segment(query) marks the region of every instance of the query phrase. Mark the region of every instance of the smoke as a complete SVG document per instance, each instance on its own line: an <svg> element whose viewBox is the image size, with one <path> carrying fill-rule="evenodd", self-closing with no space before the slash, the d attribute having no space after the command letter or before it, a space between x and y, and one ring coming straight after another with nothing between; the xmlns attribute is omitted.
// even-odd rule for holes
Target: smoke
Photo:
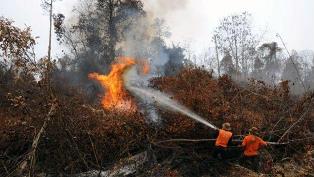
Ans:
<svg viewBox="0 0 314 177"><path fill-rule="evenodd" d="M118 55L126 56L134 58L140 64L144 59L150 65L150 69L149 73L144 76L138 74L138 69L135 67L129 70L128 75L124 80L132 83L142 87L147 87L151 78L155 76L163 74L163 69L165 64L169 61L169 57L165 50L165 45L163 41L162 30L161 24L157 24L155 20L149 16L141 16L137 17L133 24L124 33L124 40L117 44L116 49L119 53ZM160 118L156 108L151 100L139 100L138 105L141 110L146 116L149 122L158 124L160 122Z"/></svg>
<svg viewBox="0 0 314 177"><path fill-rule="evenodd" d="M180 69L177 68L181 67L184 59L183 50L179 47L167 47L165 43L165 39L171 35L167 32L167 28L164 24L164 21L153 17L149 15L137 17L133 24L124 33L124 40L117 44L116 50L119 51L118 55L126 56L134 58L138 63L142 63L143 60L147 60L147 62L150 66L150 72L144 76L139 74L137 68L132 68L128 73L125 79L129 86L131 85L143 88L147 88L149 84L149 80L154 77L158 77L166 74L170 74L174 73ZM143 113L144 112L151 122L156 123L160 122L160 117L157 111L158 109L156 108L155 101L151 99L139 99L139 106ZM130 86L126 88L136 96L138 96ZM157 3L161 6L165 1ZM172 68L169 72L169 67Z"/></svg>
<svg viewBox="0 0 314 177"><path fill-rule="evenodd" d="M144 103L145 107L145 109L149 112L147 112L150 119L154 122L158 122L160 118L159 117L155 106L159 106L167 110L173 111L174 112L178 112L191 118L213 129L217 130L218 128L214 125L208 122L204 119L177 102L172 99L171 98L171 97L157 90L152 89L144 86L140 86L138 81L141 80L141 76L137 75L136 72L135 67L133 67L125 74L124 79L126 88L136 97L141 99L142 103Z"/></svg>
<svg viewBox="0 0 314 177"><path fill-rule="evenodd" d="M149 91L148 87L150 79L154 77L158 77L163 75L176 73L183 64L182 64L185 58L183 49L175 46L167 47L165 40L170 37L169 30L162 19L165 15L169 15L176 10L184 9L188 1L189 0L174 0L170 1L166 0L143 0L145 15L136 17L131 25L123 34L124 40L118 43L116 50L118 51L118 55L127 56L135 58L140 64L142 60L147 60L150 66L150 72L146 76L139 74L138 70L134 67L127 72L125 79L127 89L135 96L140 99L139 100L138 106L150 121L154 123L159 123L161 119L157 111L156 100L152 99L147 95L141 95L136 88L148 88L143 90L148 92L153 91L157 95L157 91L150 89ZM178 106L171 111L178 111L179 104L166 99L168 95L164 95L159 92L159 96L163 96L163 101L168 100L164 103L166 103ZM188 110L182 107L181 110ZM190 115L185 112L186 115Z"/></svg>
<svg viewBox="0 0 314 177"><path fill-rule="evenodd" d="M187 1L163 1L144 1L145 7L154 6L154 8L148 9L143 8L146 13L142 13L141 9L137 9L126 7L121 7L119 12L125 19L115 25L116 29L115 52L115 57L124 56L132 57L137 60L137 63L145 62L146 59L150 66L150 72L148 75L139 77L137 71L134 74L134 78L137 78L136 84L147 88L150 78L161 76L166 74L169 69L172 73L176 73L182 65L184 57L182 48L173 46L169 48L164 41L171 36L164 21L156 17L158 13L170 13L171 9L183 8ZM92 72L103 73L107 73L110 69L111 58L107 56L112 56L108 47L109 38L110 36L104 27L109 24L103 24L106 20L106 15L101 12L97 11L96 5L94 1L82 1L82 6L77 10L84 13L78 13L76 18L69 25L66 31L67 36L70 40L65 43L69 49L69 61L65 56L61 62L68 63L61 67L62 73L59 72L60 77L65 77L70 82L60 82L63 83L68 83L82 88L93 101L98 101L93 99L97 93L103 93L99 85L87 79L87 75ZM150 101L141 101L139 106L153 122L158 122L159 118L155 105ZM153 11L159 9L159 12Z"/></svg>
<svg viewBox="0 0 314 177"><path fill-rule="evenodd" d="M170 14L171 13L176 10L184 9L187 6L188 0L143 0L144 6L144 10L148 12L149 14L150 15L156 18L156 17L160 18Z"/></svg>
<svg viewBox="0 0 314 177"><path fill-rule="evenodd" d="M152 67L152 73L156 73L163 74L163 70L159 70L169 61L169 56L166 50L166 46L164 42L164 38L166 38L165 32L163 28L163 24L157 19L153 19L146 16L141 17L137 18L136 22L132 24L129 28L129 30L124 33L124 41L120 42L117 46L117 51L120 51L120 55L132 57L138 59L148 59Z"/></svg>

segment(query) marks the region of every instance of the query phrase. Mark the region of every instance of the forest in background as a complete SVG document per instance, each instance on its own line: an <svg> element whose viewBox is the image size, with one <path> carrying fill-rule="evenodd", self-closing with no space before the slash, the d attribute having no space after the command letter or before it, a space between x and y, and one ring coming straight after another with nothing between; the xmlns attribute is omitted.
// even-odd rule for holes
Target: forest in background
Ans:
<svg viewBox="0 0 314 177"><path fill-rule="evenodd" d="M179 114L157 108L163 120L154 125L142 111L124 112L103 109L100 104L101 95L106 92L98 83L89 79L88 74L94 72L106 74L110 71L110 67L120 55L141 59L148 59L152 70L149 86L174 96L173 98L216 125L227 121L231 123L236 134L244 135L252 124L260 129L262 137L270 141L279 142L288 142L288 145L269 147L264 162L269 165L263 168L265 173L275 175L288 171L281 164L287 161L302 170L295 172L299 175L313 175L313 113L314 59L313 51L291 51L286 48L284 41L279 35L276 41L263 41L258 34L254 34L251 24L251 15L246 12L225 17L217 27L212 37L215 47L201 56L196 56L183 46L174 44L169 46L165 41L170 35L164 20L151 18L143 9L143 3L138 0L97 0L81 1L79 6L73 11L73 20L69 23L63 14L54 14L52 8L57 1L45 0L42 7L50 13L50 39L47 56L37 59L34 50L37 41L31 34L31 27L23 29L16 27L11 19L0 17L0 119L1 123L0 152L0 176L35 176L41 173L49 174L53 176L69 176L92 170L107 170L124 159L145 151L150 154L149 160L135 172L135 176L170 176L231 175L230 171L220 168L221 164L211 161L208 156L213 147L210 143L182 144L170 143L160 144L162 140L177 138L213 139L211 130ZM56 33L64 54L61 58L51 58L51 34Z"/></svg>

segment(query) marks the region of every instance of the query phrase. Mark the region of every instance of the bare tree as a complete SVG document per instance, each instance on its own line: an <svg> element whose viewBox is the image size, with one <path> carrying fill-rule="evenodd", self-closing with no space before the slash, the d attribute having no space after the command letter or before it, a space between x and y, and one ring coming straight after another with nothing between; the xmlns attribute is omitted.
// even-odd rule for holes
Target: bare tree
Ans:
<svg viewBox="0 0 314 177"><path fill-rule="evenodd" d="M282 79L285 80L289 80L290 82L290 86L293 93L299 94L304 92L303 87L303 82L301 79L302 75L300 75L303 69L301 64L300 61L300 57L296 51L293 51L292 54L285 63L285 64L282 75Z"/></svg>
<svg viewBox="0 0 314 177"><path fill-rule="evenodd" d="M250 20L251 16L248 12L243 12L243 13L226 17L221 21L219 25L216 29L214 33L213 40L216 44L219 51L222 55L225 51L229 51L234 61L232 62L234 63L236 72L242 71L247 77L249 70L249 59L252 59L252 54L257 44L255 37L252 32Z"/></svg>
<svg viewBox="0 0 314 177"><path fill-rule="evenodd" d="M219 54L217 40L217 35L214 35L213 39L214 38L215 45L215 49L217 62L217 66L218 76L220 76L220 63Z"/></svg>
<svg viewBox="0 0 314 177"><path fill-rule="evenodd" d="M48 59L50 62L51 58L51 51L52 35L52 30L53 14L53 3L57 0L42 0L42 4L41 4L43 9L47 11L48 11L49 15L49 33L48 50Z"/></svg>

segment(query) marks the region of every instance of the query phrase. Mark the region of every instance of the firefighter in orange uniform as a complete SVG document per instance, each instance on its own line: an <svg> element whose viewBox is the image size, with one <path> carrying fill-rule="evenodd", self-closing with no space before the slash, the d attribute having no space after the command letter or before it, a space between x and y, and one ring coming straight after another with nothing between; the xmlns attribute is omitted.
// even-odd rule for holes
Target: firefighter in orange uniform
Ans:
<svg viewBox="0 0 314 177"><path fill-rule="evenodd" d="M215 147L213 155L215 158L219 158L226 159L227 155L227 148L230 144L231 145L233 135L231 131L231 127L230 123L225 123L222 125L222 129L219 129L217 132L218 135L217 136L215 143Z"/></svg>
<svg viewBox="0 0 314 177"><path fill-rule="evenodd" d="M259 163L259 151L262 147L267 145L267 142L263 141L260 137L256 136L258 130L256 127L252 127L249 132L249 135L248 135L243 139L242 146L244 149L243 157L242 162L246 163L244 164L248 164L254 169L252 170L258 171Z"/></svg>

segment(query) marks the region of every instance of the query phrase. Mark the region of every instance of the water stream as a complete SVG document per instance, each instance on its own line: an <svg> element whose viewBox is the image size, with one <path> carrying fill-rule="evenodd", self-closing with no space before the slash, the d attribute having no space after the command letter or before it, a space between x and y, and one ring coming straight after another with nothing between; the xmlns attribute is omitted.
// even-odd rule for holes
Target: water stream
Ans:
<svg viewBox="0 0 314 177"><path fill-rule="evenodd" d="M152 101L156 104L157 104L163 108L171 111L178 112L187 116L195 120L196 121L201 123L213 129L217 130L218 128L201 117L184 106L178 103L167 95L157 90L156 90L149 88L142 88L134 86L132 86L128 84L126 87L132 94L140 98L145 101L146 100L150 100L150 102Z"/></svg>

